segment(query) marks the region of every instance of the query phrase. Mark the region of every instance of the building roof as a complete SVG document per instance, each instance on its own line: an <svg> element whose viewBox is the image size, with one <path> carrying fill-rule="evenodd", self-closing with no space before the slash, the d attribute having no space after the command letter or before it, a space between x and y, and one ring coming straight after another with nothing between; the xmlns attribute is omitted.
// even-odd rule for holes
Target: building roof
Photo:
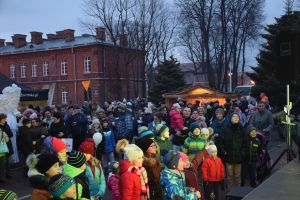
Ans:
<svg viewBox="0 0 300 200"><path fill-rule="evenodd" d="M14 45L8 45L1 47L0 48L0 55L18 54L25 53L35 52L53 50L69 48L82 46L93 45L97 44L112 45L113 43L109 41L103 41L96 39L96 37L92 35L85 34L83 35L74 37L74 40L66 42L65 39L60 39L48 40L44 39L44 41L40 44L36 44L28 43L24 46L16 49Z"/></svg>

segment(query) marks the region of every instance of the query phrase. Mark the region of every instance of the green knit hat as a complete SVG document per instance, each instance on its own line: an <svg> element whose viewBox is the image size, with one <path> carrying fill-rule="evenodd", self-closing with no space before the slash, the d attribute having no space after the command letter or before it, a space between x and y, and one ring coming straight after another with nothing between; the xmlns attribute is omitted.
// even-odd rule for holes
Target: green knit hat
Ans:
<svg viewBox="0 0 300 200"><path fill-rule="evenodd" d="M165 125L159 124L157 125L156 125L155 129L157 137L158 136L161 136L159 135L165 131L165 130L170 129Z"/></svg>
<svg viewBox="0 0 300 200"><path fill-rule="evenodd" d="M1 189L0 192L0 199L3 200L17 200L18 198L17 194L15 192L8 190Z"/></svg>

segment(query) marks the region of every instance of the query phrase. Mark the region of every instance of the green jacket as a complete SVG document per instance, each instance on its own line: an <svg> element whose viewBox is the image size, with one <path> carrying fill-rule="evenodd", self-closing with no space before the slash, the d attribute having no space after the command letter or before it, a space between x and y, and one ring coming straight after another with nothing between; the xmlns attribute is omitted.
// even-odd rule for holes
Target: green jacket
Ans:
<svg viewBox="0 0 300 200"><path fill-rule="evenodd" d="M86 186L84 183L84 182L81 177L85 176L84 172L85 171L68 164L65 164L63 167L63 173L71 177L75 180L77 185L76 185L78 197L79 200L88 200L92 199L89 193L88 182ZM77 197L74 197L74 199L77 199ZM86 187L87 185L87 189Z"/></svg>
<svg viewBox="0 0 300 200"><path fill-rule="evenodd" d="M201 138L199 134L199 136L195 136L193 135L191 133L187 139L186 138L183 147L183 152L189 156L190 160L192 160L198 152L202 151L204 149L206 142L202 137Z"/></svg>
<svg viewBox="0 0 300 200"><path fill-rule="evenodd" d="M170 140L166 139L167 140L163 140L159 137L158 136L155 140L158 145L160 149L160 153L161 152L173 150L172 144L171 144Z"/></svg>

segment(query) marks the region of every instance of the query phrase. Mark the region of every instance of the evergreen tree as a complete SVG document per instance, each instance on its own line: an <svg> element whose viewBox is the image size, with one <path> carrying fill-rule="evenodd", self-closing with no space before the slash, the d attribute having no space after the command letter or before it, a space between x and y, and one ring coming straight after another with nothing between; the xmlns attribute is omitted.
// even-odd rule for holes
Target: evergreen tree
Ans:
<svg viewBox="0 0 300 200"><path fill-rule="evenodd" d="M162 96L162 94L170 92L177 90L182 87L185 86L185 81L182 73L180 67L180 63L178 63L176 59L174 59L171 55L170 59L166 60L159 65L157 66L158 70L158 74L155 76L155 80L153 86L149 91L149 99L156 104L163 101L164 100Z"/></svg>
<svg viewBox="0 0 300 200"><path fill-rule="evenodd" d="M277 52L277 47L278 45L276 39L277 34L281 31L300 32L300 12L295 12L291 13L288 13L276 19L276 23L269 25L265 28L266 33L261 36L266 39L266 43L262 45L260 52L257 58L258 66L252 68L254 72L246 74L254 81L256 85L252 89L252 95L257 98L260 92L266 92L269 98L271 105L281 107L286 104L286 86L278 81L276 77L280 76L276 70ZM299 87L299 81L290 83L291 91L291 100L294 101L296 97L300 94Z"/></svg>

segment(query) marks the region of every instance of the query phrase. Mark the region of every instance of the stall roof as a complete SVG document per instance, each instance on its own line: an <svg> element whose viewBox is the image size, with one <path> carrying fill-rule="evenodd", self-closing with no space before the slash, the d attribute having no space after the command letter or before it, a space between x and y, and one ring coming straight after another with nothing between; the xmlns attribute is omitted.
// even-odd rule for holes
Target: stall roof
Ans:
<svg viewBox="0 0 300 200"><path fill-rule="evenodd" d="M13 85L11 84L16 84L17 86L21 88L21 101L27 101L44 100L48 100L48 91L50 90L44 89L32 89L22 84L18 83L11 79L0 73L0 94L2 94L2 90L6 87Z"/></svg>

